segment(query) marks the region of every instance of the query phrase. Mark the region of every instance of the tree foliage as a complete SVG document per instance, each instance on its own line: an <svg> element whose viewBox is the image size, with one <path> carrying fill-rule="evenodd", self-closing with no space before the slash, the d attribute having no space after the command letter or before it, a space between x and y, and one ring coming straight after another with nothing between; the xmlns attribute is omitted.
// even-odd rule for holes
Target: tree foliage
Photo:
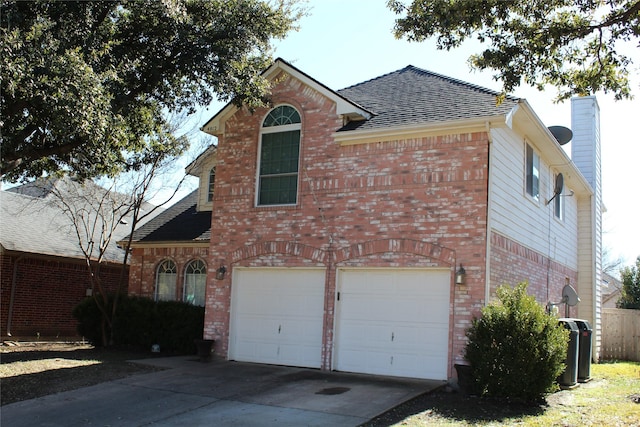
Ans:
<svg viewBox="0 0 640 427"><path fill-rule="evenodd" d="M265 0L149 0L43 1L27 2L2 0L0 17L0 88L1 172L3 179L13 181L40 176L44 173L69 172L80 178L115 174L124 169L137 167L157 151L169 151L184 144L173 135L165 118L166 112L193 111L199 106L207 105L215 98L257 105L265 102L269 84L260 75L271 59L271 43L276 38L283 38L295 25L301 13L296 0L269 1Z"/></svg>
<svg viewBox="0 0 640 427"><path fill-rule="evenodd" d="M630 266L626 267L621 270L621 276L623 285L622 290L622 295L618 303L619 308L634 309L640 309L640 255L636 260L635 266Z"/></svg>
<svg viewBox="0 0 640 427"><path fill-rule="evenodd" d="M537 401L554 388L557 377L563 372L567 349L567 331L558 325L558 319L546 313L544 308L531 296L526 293L527 283L522 283L513 288L505 285L497 289L498 301L483 308L481 318L474 320L471 328L467 331L468 343L465 349L465 357L473 369L474 387L481 395L525 401Z"/></svg>
<svg viewBox="0 0 640 427"><path fill-rule="evenodd" d="M558 99L565 99L575 95L589 95L601 90L614 93L616 99L630 98L629 69L632 60L620 51L619 42L637 41L640 34L640 0L540 0L518 1L494 0L412 0L408 7L403 0L388 0L388 6L401 17L396 20L395 33L397 37L405 37L411 41L422 41L435 35L438 48L447 50L458 47L467 39L474 36L487 47L480 53L470 57L470 63L474 68L495 70L494 79L502 81L504 93L511 92L524 81L542 91L546 83L558 87Z"/></svg>

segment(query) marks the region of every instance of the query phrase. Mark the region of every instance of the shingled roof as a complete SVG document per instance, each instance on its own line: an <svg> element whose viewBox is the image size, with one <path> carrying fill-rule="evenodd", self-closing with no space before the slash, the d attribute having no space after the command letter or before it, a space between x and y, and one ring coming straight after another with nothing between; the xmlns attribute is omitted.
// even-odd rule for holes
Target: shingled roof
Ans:
<svg viewBox="0 0 640 427"><path fill-rule="evenodd" d="M206 241L210 239L211 217L211 211L198 212L196 208L198 196L198 189L194 191L170 207L136 230L133 234L133 241L142 243L161 242L189 242Z"/></svg>
<svg viewBox="0 0 640 427"><path fill-rule="evenodd" d="M83 184L66 177L61 179L41 179L34 182L11 188L5 191L0 191L0 244L4 250L25 253L79 259L85 259L79 244L74 223L64 212L60 197L73 209L77 209L90 226L95 222L100 226L102 221L95 219L95 206L107 189L101 187L90 181ZM103 255L104 260L117 263L122 262L124 251L117 247L116 240L125 237L130 231L130 215L126 215L122 222L116 224L113 237ZM104 206L108 206L108 200L119 197L118 193L111 192L111 196L104 199ZM145 203L144 210L151 210L153 206ZM80 226L81 235L84 229ZM91 201L96 202L92 206Z"/></svg>
<svg viewBox="0 0 640 427"><path fill-rule="evenodd" d="M337 91L338 94L372 111L376 115L368 120L351 122L339 131L360 130L371 130L384 128L476 118L507 114L517 102L517 98L509 96L500 105L496 105L498 92L411 66Z"/></svg>

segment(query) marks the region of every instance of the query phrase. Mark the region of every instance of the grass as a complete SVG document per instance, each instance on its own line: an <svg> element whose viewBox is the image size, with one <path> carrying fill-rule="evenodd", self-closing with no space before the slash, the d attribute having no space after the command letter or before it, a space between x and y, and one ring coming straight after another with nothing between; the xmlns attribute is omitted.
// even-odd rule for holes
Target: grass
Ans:
<svg viewBox="0 0 640 427"><path fill-rule="evenodd" d="M564 427L593 426L640 426L640 362L617 362L591 365L591 381L571 390L563 390L548 396L546 405L538 406L521 406L472 397L465 397L450 393L441 393L425 398L421 411L389 425L415 427L438 426L516 426L535 427L560 426Z"/></svg>

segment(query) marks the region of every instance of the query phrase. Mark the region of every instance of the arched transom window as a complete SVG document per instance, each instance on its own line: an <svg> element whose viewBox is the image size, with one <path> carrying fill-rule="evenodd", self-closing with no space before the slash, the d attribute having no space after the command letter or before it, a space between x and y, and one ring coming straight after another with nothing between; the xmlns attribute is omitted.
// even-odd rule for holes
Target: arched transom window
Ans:
<svg viewBox="0 0 640 427"><path fill-rule="evenodd" d="M259 166L258 189L257 205L284 205L297 203L297 194L300 142L301 122L300 115L296 109L287 105L282 105L271 110L264 120L261 131L261 140Z"/></svg>
<svg viewBox="0 0 640 427"><path fill-rule="evenodd" d="M170 260L164 260L158 267L156 275L155 300L160 301L175 300L176 296L176 287L177 271L176 264Z"/></svg>
<svg viewBox="0 0 640 427"><path fill-rule="evenodd" d="M204 306L205 302L206 270L206 264L201 260L194 260L188 264L185 270L185 275L183 297L183 301L198 306Z"/></svg>

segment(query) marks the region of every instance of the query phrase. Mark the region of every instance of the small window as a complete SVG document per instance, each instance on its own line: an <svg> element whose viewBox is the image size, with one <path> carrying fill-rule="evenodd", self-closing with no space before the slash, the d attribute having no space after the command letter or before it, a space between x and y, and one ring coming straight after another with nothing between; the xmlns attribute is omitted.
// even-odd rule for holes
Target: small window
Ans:
<svg viewBox="0 0 640 427"><path fill-rule="evenodd" d="M540 160L538 155L530 145L526 143L526 191L531 197L537 201L539 200L540 165Z"/></svg>
<svg viewBox="0 0 640 427"><path fill-rule="evenodd" d="M554 205L554 215L557 219L562 220L564 220L564 200L565 198L563 197L564 191L564 187L561 192L555 196L554 201L553 199ZM554 180L557 180L557 174L555 178L554 176Z"/></svg>
<svg viewBox="0 0 640 427"><path fill-rule="evenodd" d="M295 204L297 200L297 192L301 125L300 114L291 106L278 106L271 111L264 120L261 135L258 186L258 205L278 205Z"/></svg>
<svg viewBox="0 0 640 427"><path fill-rule="evenodd" d="M212 202L214 194L215 173L215 167L213 167L210 171L209 175L208 190L207 202Z"/></svg>
<svg viewBox="0 0 640 427"><path fill-rule="evenodd" d="M164 260L158 267L156 276L155 299L157 301L164 301L175 300L176 296L176 285L177 271L175 263L170 260Z"/></svg>
<svg viewBox="0 0 640 427"><path fill-rule="evenodd" d="M183 297L183 301L198 306L204 306L205 302L206 270L206 264L200 260L195 260L188 264L185 271L185 276Z"/></svg>

